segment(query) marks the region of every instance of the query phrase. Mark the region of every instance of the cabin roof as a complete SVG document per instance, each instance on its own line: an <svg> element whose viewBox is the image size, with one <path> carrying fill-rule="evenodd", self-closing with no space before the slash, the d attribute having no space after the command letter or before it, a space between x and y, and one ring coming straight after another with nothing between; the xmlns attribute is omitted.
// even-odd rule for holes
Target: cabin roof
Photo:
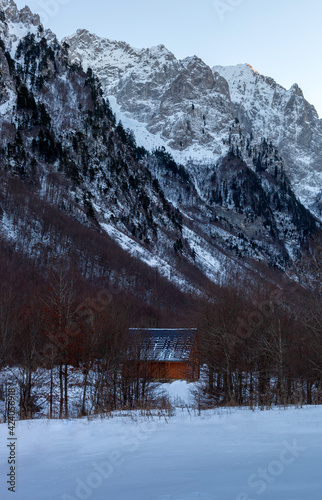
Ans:
<svg viewBox="0 0 322 500"><path fill-rule="evenodd" d="M131 345L138 349L139 353L139 359L147 361L170 361L174 362L181 361L188 361L190 357L197 334L197 329L189 329L185 328L175 329L142 329L132 328L128 330L131 337Z"/></svg>

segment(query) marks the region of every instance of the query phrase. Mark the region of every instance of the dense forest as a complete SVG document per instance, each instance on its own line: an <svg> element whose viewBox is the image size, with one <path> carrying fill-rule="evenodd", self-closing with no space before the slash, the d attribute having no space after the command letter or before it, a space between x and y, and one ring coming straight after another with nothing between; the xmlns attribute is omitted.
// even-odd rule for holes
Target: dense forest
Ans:
<svg viewBox="0 0 322 500"><path fill-rule="evenodd" d="M179 164L163 146L149 152L136 143L134 134L118 122L95 74L69 61L69 46L32 23L18 41L4 13L0 12L3 31L0 43L0 105L3 112L0 123L0 419L7 419L6 398L9 384L19 386L19 413L21 419L45 416L52 418L101 414L117 409L170 407L160 385L148 375L123 377L122 366L129 348L128 329L132 327L198 328L202 377L195 391L195 404L200 408L225 405L317 404L321 402L322 333L321 328L321 246L319 221L296 198L276 147L264 138L257 143L243 131L236 118L224 143L227 147L226 154L207 164Z"/></svg>
<svg viewBox="0 0 322 500"><path fill-rule="evenodd" d="M150 408L168 407L169 403L162 393L162 385L151 379L148 374L128 377L122 377L122 366L129 346L128 327L197 327L199 332L202 375L198 388L195 387L195 405L202 408L226 405L243 405L267 407L272 405L315 404L322 403L322 379L321 375L322 349L321 245L316 242L315 250L298 262L291 281L282 273L258 269L257 279L254 275L246 280L240 276L233 276L222 286L205 283L204 293L184 294L156 274L152 277L150 271L137 268L137 282L126 289L103 278L84 279L76 268L67 260L51 262L46 273L39 273L35 266L25 258L17 259L9 248L2 247L0 299L1 369L0 395L4 401L8 385L13 383L19 386L20 394L19 406L20 418L30 418L39 416L60 417L102 414L115 409ZM1 418L7 418L5 409Z"/></svg>

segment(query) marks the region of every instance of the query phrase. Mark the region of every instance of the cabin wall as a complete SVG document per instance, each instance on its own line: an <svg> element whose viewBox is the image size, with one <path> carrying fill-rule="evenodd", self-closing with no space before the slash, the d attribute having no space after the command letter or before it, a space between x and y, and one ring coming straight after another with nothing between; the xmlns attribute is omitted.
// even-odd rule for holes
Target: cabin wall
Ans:
<svg viewBox="0 0 322 500"><path fill-rule="evenodd" d="M123 364L123 376L129 378L148 378L164 380L198 380L200 376L200 369L198 364L192 364L184 362L146 362L143 361L139 362L128 362Z"/></svg>

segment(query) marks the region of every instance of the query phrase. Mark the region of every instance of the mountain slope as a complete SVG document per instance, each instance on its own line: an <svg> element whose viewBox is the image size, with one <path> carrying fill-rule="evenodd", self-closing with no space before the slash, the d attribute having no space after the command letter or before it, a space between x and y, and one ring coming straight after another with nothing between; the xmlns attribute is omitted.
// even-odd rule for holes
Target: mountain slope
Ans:
<svg viewBox="0 0 322 500"><path fill-rule="evenodd" d="M255 137L265 136L276 144L285 163L285 167L295 191L305 205L311 207L321 218L322 154L322 121L318 116L314 107L306 101L300 88L295 84L287 91L272 79L259 74L247 65L240 65L233 67L223 67L217 66L213 68L214 74L219 74L227 80L234 109L234 113L239 120L246 133L251 134Z"/></svg>
<svg viewBox="0 0 322 500"><path fill-rule="evenodd" d="M214 79L211 69L197 57L188 58L180 61L162 45L148 49L134 49L124 42L118 42L100 38L84 30L78 30L75 35L64 40L70 47L70 57L72 62L80 63L86 69L91 66L99 78L106 97L115 97L120 108L127 116L145 124L147 132L161 138L169 147L176 151L183 151L185 155L176 155L177 160L188 155L212 158L217 157L226 151L222 141L233 121L233 107L230 100L228 84L222 77Z"/></svg>
<svg viewBox="0 0 322 500"><path fill-rule="evenodd" d="M85 30L78 30L74 35L64 40L70 45L70 61L81 63L86 70L90 65L99 76L105 96L110 98L114 110L122 121L135 130L137 140L147 147L163 145L169 149L177 160L183 162L191 156L194 160L213 161L227 153L226 143L233 120L238 117L243 134L261 142L263 137L277 146L284 161L285 170L290 179L295 193L306 206L321 218L322 152L322 123L313 107L304 99L302 91L295 85L288 91L269 78L260 75L247 65L228 67L215 66L212 70L196 56L180 61L162 45L148 49L134 49L124 42L118 42L98 37Z"/></svg>
<svg viewBox="0 0 322 500"><path fill-rule="evenodd" d="M143 251L142 244L146 246L156 233L169 232L169 238L177 239L180 233L180 218L177 212L155 188L151 174L146 165L138 160L138 153L131 134L116 124L115 118L106 102L101 98L101 91L91 71L86 74L76 66L69 66L64 48L59 45L55 37L44 32L36 17L25 19L22 13L12 7L12 2L1 2L8 7L3 13L1 22L3 38L0 46L2 99L0 109L1 119L0 123L2 140L0 158L3 177L2 187L1 234L16 245L16 250L23 250L36 257L40 247L45 246L51 255L64 253L66 247L73 239L71 234L61 241L50 218L55 218L58 214L54 212L50 215L50 205L63 211L66 225L69 217L99 233L110 234L135 257L140 257L167 276L169 265L147 248ZM187 285L186 280L173 269L173 281L178 280L183 288ZM124 244L129 238L128 234L138 239L130 244ZM107 270L96 265L96 272L101 273ZM15 34L22 27L22 38L17 38ZM21 191L23 203L16 203ZM90 260L97 260L94 252ZM158 213L164 213L164 217L159 217Z"/></svg>
<svg viewBox="0 0 322 500"><path fill-rule="evenodd" d="M1 64L0 127L2 139L0 153L1 178L0 195L1 237L17 251L25 254L44 266L52 258L66 254L75 261L84 276L107 276L114 283L135 287L140 273L152 277L147 269L152 268L182 290L197 292L206 286L208 280L219 282L232 270L256 271L259 262L284 269L297 258L308 237L317 230L314 218L295 197L284 169L284 162L273 143L247 138L237 120L231 116L228 86L220 76L215 84L207 67L199 60L193 59L178 63L164 47L158 47L147 55L121 44L115 49L114 60L124 66L124 71L140 72L140 65L150 71L152 80L160 80L159 84L147 83L141 98L161 103L165 110L164 125L170 120L169 137L176 137L176 129L185 137L184 128L176 127L183 100L195 118L191 126L191 148L196 146L194 130L199 119L197 106L191 104L191 97L198 99L200 87L205 107L210 99L216 109L216 124L221 135L220 152L204 163L192 160L185 165L177 163L163 147L149 152L136 143L133 133L118 123L95 75L89 67L85 72L77 62L71 63L68 44L59 43L53 33L45 31L28 9L18 11L12 0L1 0L0 26L1 30L0 56ZM135 97L142 81L132 76L132 88L123 76L120 83L124 102L131 102L140 109ZM173 80L165 95L161 95L168 73ZM163 67L158 73L151 65L152 59ZM109 249L110 263L104 253L104 245ZM115 82L113 71L106 81ZM151 297L141 282L142 293ZM126 51L129 55L126 61L120 56ZM149 114L147 105L141 113ZM172 116L173 105L177 109ZM120 258L113 257L119 251Z"/></svg>

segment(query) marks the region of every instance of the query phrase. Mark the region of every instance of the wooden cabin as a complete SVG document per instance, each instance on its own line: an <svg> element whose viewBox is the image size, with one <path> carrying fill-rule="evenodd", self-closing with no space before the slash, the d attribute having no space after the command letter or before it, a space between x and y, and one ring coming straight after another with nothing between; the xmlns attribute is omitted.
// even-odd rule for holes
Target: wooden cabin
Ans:
<svg viewBox="0 0 322 500"><path fill-rule="evenodd" d="M194 381L199 380L200 372L199 346L198 341L197 329L137 329L131 328L128 333L129 337L129 347L127 359L123 362L123 376L128 378L139 377L161 380L181 380Z"/></svg>

